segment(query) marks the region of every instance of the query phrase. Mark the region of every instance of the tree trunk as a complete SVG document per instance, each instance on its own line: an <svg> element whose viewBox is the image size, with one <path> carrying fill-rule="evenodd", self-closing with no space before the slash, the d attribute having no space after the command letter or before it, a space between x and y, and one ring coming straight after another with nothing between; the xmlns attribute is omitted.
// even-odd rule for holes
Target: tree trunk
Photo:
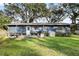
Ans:
<svg viewBox="0 0 79 59"><path fill-rule="evenodd" d="M49 23L51 23L51 19L50 21L47 16L46 19L48 22Z"/></svg>
<svg viewBox="0 0 79 59"><path fill-rule="evenodd" d="M27 23L29 23L29 19L27 19Z"/></svg>

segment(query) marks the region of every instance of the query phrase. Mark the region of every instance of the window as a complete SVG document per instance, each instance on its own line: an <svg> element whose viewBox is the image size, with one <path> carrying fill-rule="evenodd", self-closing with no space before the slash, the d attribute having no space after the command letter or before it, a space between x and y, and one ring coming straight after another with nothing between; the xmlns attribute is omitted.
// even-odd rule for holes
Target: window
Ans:
<svg viewBox="0 0 79 59"><path fill-rule="evenodd" d="M12 26L13 27L9 27L8 30L10 33L16 33L16 27Z"/></svg>

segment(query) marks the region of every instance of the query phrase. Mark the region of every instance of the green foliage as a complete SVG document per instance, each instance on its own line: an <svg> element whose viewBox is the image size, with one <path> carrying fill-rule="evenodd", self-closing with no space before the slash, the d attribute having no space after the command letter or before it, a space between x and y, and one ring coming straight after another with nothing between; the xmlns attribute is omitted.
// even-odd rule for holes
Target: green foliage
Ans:
<svg viewBox="0 0 79 59"><path fill-rule="evenodd" d="M39 14L39 16L47 16L48 9L46 8L46 4L43 3L29 3L29 4L28 3L14 3L14 4L9 4L9 5L7 5L5 4L5 11L8 12L8 14L12 14L12 17L16 16L18 13L22 17L23 21L25 21L25 22L33 21L33 20L35 17L38 17L38 15L37 14ZM27 12L28 11L28 13ZM28 15L27 15L28 14ZM11 15L10 16L11 16Z"/></svg>
<svg viewBox="0 0 79 59"><path fill-rule="evenodd" d="M3 28L4 25L10 23L11 21L11 19L9 17L4 15L5 14L0 13L0 28Z"/></svg>
<svg viewBox="0 0 79 59"><path fill-rule="evenodd" d="M48 9L46 8L46 4L43 3L30 3L30 4L25 4L27 8L29 9L29 10L32 14L29 15L32 15L30 18L30 20L29 21L33 21L33 20L35 17L45 17L50 15L48 15L49 13L48 13ZM33 15L32 14L33 14Z"/></svg>
<svg viewBox="0 0 79 59"><path fill-rule="evenodd" d="M10 2L9 5L3 5L5 6L5 10L7 10L11 12L21 13L20 12L21 9L17 6L15 4L17 3L12 4Z"/></svg>
<svg viewBox="0 0 79 59"><path fill-rule="evenodd" d="M41 4L39 3L34 3L36 4L32 3L30 4L26 4L26 7L30 10L32 11L30 12L37 13L41 13L42 16L47 9L46 8L46 4L42 3Z"/></svg>
<svg viewBox="0 0 79 59"><path fill-rule="evenodd" d="M79 4L77 3L61 3L61 6L59 7L63 7L63 9L59 11L54 11L54 12L56 15L59 14L63 15L64 14L62 13L69 14L67 15L71 18L72 22L71 30L74 35L77 25L76 27L76 20L78 19L76 19L79 15ZM58 5L57 4L57 6L58 6ZM53 9L54 9L54 8L53 7ZM63 10L63 13L62 12ZM55 18L55 17L54 16L54 18Z"/></svg>
<svg viewBox="0 0 79 59"><path fill-rule="evenodd" d="M72 11L70 12L69 12L71 17L70 17L72 20L72 25L71 30L74 35L77 25L76 27L76 19L78 15L79 17L79 4L77 3L69 3L71 4L66 4L68 5L70 10ZM71 13L72 13L72 14L71 15Z"/></svg>

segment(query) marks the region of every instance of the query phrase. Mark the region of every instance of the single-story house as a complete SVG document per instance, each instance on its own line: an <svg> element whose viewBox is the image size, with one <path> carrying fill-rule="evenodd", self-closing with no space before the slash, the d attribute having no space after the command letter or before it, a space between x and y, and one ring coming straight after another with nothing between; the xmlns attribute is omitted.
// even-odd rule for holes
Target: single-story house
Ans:
<svg viewBox="0 0 79 59"><path fill-rule="evenodd" d="M37 36L41 37L48 36L55 36L58 32L60 36L60 32L62 34L66 34L66 35L70 33L70 24L64 23L13 23L11 24L7 24L8 28L8 36L11 37L13 36L17 37L21 35L26 36Z"/></svg>

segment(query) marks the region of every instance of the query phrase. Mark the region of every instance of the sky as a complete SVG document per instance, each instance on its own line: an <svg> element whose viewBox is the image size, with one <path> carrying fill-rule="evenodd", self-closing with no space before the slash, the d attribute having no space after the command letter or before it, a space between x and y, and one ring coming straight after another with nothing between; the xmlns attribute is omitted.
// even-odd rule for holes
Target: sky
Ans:
<svg viewBox="0 0 79 59"><path fill-rule="evenodd" d="M2 3L0 3L0 10L3 10L4 8L4 4Z"/></svg>

